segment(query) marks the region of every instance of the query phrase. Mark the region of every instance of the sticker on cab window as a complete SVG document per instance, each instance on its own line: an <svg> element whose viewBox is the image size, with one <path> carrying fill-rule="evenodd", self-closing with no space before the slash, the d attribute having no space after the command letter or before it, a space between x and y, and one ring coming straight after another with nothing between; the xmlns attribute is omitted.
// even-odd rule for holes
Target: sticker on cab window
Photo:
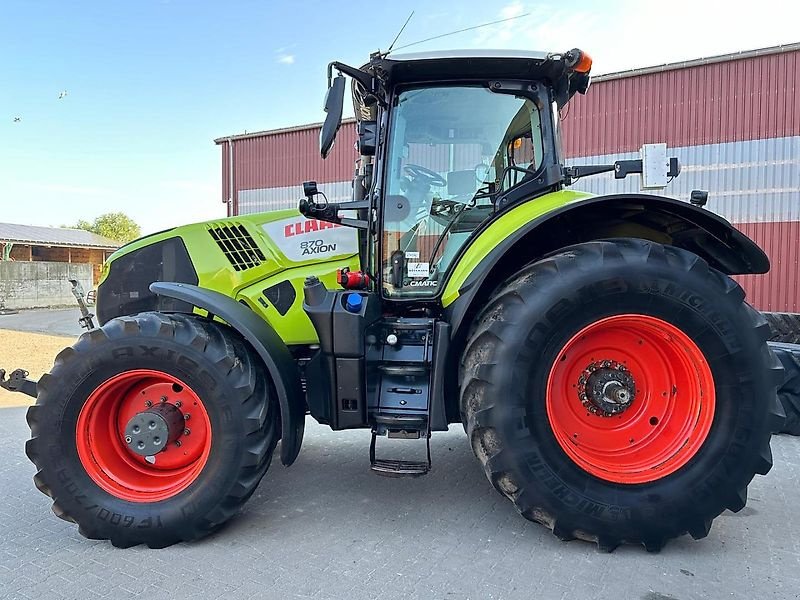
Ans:
<svg viewBox="0 0 800 600"><path fill-rule="evenodd" d="M414 278L426 278L430 275L429 266L429 262L407 262L407 272L409 277Z"/></svg>

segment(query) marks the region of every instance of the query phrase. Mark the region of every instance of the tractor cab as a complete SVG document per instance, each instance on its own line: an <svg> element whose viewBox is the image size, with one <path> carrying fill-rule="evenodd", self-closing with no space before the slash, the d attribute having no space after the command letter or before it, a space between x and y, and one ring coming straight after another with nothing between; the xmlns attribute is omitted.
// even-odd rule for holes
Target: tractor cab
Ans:
<svg viewBox="0 0 800 600"><path fill-rule="evenodd" d="M557 113L574 93L588 90L591 59L578 49L560 55L535 52L486 52L479 54L440 52L392 57L376 54L360 70L334 61L329 67L329 89L325 104L327 116L320 135L320 149L324 158L332 148L341 118L344 93L344 75L351 76L360 155L352 203L336 205L316 201L317 187L310 181L307 199L301 203L301 212L308 216L361 228L362 265L373 278L382 297L391 300L436 300L454 262L474 232L499 212L519 202L558 189L562 182ZM359 219L348 219L339 213L348 210L359 210Z"/></svg>

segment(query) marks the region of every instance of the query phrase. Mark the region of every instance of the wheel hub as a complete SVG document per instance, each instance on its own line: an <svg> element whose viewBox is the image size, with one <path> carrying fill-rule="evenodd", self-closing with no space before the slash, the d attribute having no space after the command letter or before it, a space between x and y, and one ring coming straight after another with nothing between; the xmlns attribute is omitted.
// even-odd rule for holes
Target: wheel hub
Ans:
<svg viewBox="0 0 800 600"><path fill-rule="evenodd" d="M153 456L166 449L169 444L178 440L184 431L184 415L174 404L162 403L134 415L127 423L125 429L125 442L130 450L136 454L146 457Z"/></svg>
<svg viewBox="0 0 800 600"><path fill-rule="evenodd" d="M635 382L631 374L623 364L610 360L604 360L590 363L579 377L577 386L579 398L588 411L599 416L608 417L620 414L631 406L636 396L636 389Z"/></svg>

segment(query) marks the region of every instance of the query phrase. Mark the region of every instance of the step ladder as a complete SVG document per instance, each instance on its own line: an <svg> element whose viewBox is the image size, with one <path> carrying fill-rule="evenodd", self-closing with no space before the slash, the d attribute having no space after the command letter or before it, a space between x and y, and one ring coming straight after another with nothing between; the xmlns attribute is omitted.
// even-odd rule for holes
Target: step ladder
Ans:
<svg viewBox="0 0 800 600"><path fill-rule="evenodd" d="M381 415L376 417L377 428L373 428L369 453L371 470L380 476L395 477L418 477L427 474L431 469L430 434L427 418L423 416L405 416ZM412 461L376 458L376 447L377 439L384 431L389 439L400 439L411 440L424 438L426 442L426 461Z"/></svg>

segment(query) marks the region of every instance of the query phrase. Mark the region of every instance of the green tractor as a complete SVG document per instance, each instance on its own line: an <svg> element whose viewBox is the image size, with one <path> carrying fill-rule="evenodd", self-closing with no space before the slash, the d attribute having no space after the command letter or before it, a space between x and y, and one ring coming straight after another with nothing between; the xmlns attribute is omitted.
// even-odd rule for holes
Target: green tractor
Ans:
<svg viewBox="0 0 800 600"><path fill-rule="evenodd" d="M231 518L256 489L278 450L281 464L291 465L300 453L306 414L335 430L369 428L371 468L380 475L417 477L431 470L430 435L460 422L490 483L525 517L551 529L561 540L584 539L608 551L622 543L642 544L653 552L684 532L703 539L720 513L745 507L748 483L771 468L770 436L782 423L776 392L782 368L767 346L769 327L730 276L768 272L765 252L723 219L693 203L648 194L592 195L567 188L575 179L599 173L677 175L677 161L626 160L607 165L565 166L560 143L560 112L573 95L589 88L591 59L578 49L563 53L440 53L399 56L376 54L361 68L331 62L319 150L328 155L341 122L346 78L352 81L359 157L351 201L331 202L314 182L306 182L299 209L239 216L165 230L123 246L106 262L97 294L98 328L92 328L56 357L52 372L26 388L38 398L27 414L32 434L26 452L37 468L36 486L52 498L55 515L78 524L81 534L123 547L142 544L157 548L207 535ZM393 460L377 447L383 437L417 441L422 461Z"/></svg>

